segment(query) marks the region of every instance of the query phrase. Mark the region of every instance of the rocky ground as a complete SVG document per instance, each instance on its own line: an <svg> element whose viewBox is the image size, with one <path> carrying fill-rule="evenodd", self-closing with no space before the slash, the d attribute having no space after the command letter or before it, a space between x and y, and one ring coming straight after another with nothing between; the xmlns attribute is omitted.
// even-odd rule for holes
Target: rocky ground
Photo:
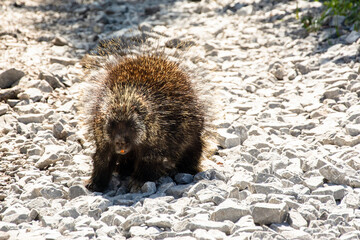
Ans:
<svg viewBox="0 0 360 240"><path fill-rule="evenodd" d="M317 2L297 1L243 0L201 1L69 0L65 1L35 0L11 1L5 0L0 3L0 231L0 239L277 239L360 239L360 76L359 33L343 26L338 37L333 22L337 19L329 19L329 28L308 35L296 17L296 7L301 15L309 11L318 11L321 4ZM182 62L190 69L194 69L194 77L205 99L211 99L211 106L217 113L211 123L217 126L218 151L204 163L209 169L196 175L178 174L174 179L165 176L156 182L147 182L138 193L127 193L123 187L116 188L115 184L104 194L87 192L82 182L90 176L93 145L87 141L81 124L78 100L84 77L81 59L94 48L99 40L120 37L128 41L134 35L165 45L170 49L179 43L191 42L192 47L182 53Z"/></svg>

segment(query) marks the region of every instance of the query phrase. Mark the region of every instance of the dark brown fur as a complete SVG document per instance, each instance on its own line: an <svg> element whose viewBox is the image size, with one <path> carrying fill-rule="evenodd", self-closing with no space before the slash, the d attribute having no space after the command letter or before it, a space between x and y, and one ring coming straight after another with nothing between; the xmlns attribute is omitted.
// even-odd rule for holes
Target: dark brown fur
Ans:
<svg viewBox="0 0 360 240"><path fill-rule="evenodd" d="M87 188L94 191L102 191L106 189L111 178L113 171L117 171L120 176L131 176L130 188L138 187L146 181L153 181L164 175L173 174L179 172L184 172L194 174L200 170L200 159L203 148L203 142L202 135L204 127L204 115L202 107L197 98L189 78L185 71L181 70L177 63L170 61L164 55L148 54L136 56L117 57L113 62L108 64L103 71L93 77L93 86L88 95L92 101L84 104L88 106L88 123L90 132L96 145L96 151L93 157L93 171L90 179Z"/></svg>

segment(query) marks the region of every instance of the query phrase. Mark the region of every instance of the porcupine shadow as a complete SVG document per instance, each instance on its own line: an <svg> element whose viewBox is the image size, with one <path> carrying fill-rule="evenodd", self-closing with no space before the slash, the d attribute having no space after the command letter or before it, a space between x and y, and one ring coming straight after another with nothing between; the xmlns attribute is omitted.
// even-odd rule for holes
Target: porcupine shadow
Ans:
<svg viewBox="0 0 360 240"><path fill-rule="evenodd" d="M129 187L134 191L147 181L156 181L160 176L173 175L179 172L194 174L200 171L200 160L204 146L203 134L204 130L204 110L191 83L188 73L181 68L178 63L170 60L164 52L156 51L146 51L135 54L119 50L124 48L109 40L101 50L101 55L109 55L112 60L108 60L96 73L90 77L91 87L88 91L85 103L88 129L91 137L95 143L96 151L93 157L93 171L86 188L95 191L103 191L107 188L113 172L117 172L121 177L131 176Z"/></svg>

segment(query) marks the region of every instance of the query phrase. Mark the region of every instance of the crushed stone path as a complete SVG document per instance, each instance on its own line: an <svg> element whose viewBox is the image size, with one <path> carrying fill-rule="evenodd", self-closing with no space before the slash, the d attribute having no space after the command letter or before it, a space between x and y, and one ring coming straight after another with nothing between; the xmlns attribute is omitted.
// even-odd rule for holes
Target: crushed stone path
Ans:
<svg viewBox="0 0 360 240"><path fill-rule="evenodd" d="M0 7L0 239L171 239L360 239L360 34L343 25L341 36L336 36L336 29L333 25L314 33L306 33L296 15L319 11L320 2L255 0L193 1L159 0L153 1L29 0L17 1L3 0ZM129 193L114 180L106 193L89 193L83 183L91 174L91 155L95 147L87 140L81 120L85 116L81 113L79 100L87 72L83 70L82 58L97 46L98 41L117 37L130 42L134 36L163 46L170 51L180 44L191 46L185 51L180 48L182 64L190 70L204 100L208 101L214 115L211 124L216 127L216 138L218 145L214 154L204 161L207 170L196 175L180 173L173 178L164 177L155 182L146 182L139 193Z"/></svg>

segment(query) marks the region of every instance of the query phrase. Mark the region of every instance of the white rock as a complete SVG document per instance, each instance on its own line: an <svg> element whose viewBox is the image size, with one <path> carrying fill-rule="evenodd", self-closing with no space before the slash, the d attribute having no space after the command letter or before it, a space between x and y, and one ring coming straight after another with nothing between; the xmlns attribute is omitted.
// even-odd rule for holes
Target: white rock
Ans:
<svg viewBox="0 0 360 240"><path fill-rule="evenodd" d="M123 224L126 220L124 217L120 216L115 216L113 220L113 225L117 226L121 226L121 224Z"/></svg>
<svg viewBox="0 0 360 240"><path fill-rule="evenodd" d="M293 69L291 69L288 73L287 78L288 76L289 81L290 80L296 79L295 78L297 75L296 71Z"/></svg>
<svg viewBox="0 0 360 240"><path fill-rule="evenodd" d="M111 204L111 201L107 199L100 196L95 196L95 197L91 199L90 204L90 209L98 209L102 212L106 211Z"/></svg>
<svg viewBox="0 0 360 240"><path fill-rule="evenodd" d="M76 227L76 231L70 232L69 231L68 236L72 239L82 238L85 239L91 239L95 237L95 233L93 228L83 226L81 227Z"/></svg>
<svg viewBox="0 0 360 240"><path fill-rule="evenodd" d="M217 132L217 139L220 145L224 148L231 148L237 146L241 144L240 139L241 141L240 136L233 134L227 132L227 129L218 129Z"/></svg>
<svg viewBox="0 0 360 240"><path fill-rule="evenodd" d="M234 129L234 134L240 137L240 144L241 144L248 138L247 129L244 125L238 124L234 123L236 124L233 124L232 126Z"/></svg>
<svg viewBox="0 0 360 240"><path fill-rule="evenodd" d="M60 83L62 82L58 79L59 78L55 76L50 73L41 72L39 75L39 78L42 79L43 79L49 83L49 84L53 89L61 87L65 87L63 83Z"/></svg>
<svg viewBox="0 0 360 240"><path fill-rule="evenodd" d="M192 182L194 178L194 176L190 174L186 173L180 173L176 175L175 176L175 181L179 184L187 184Z"/></svg>
<svg viewBox="0 0 360 240"><path fill-rule="evenodd" d="M356 136L360 135L360 124L349 124L345 126L346 132L351 136Z"/></svg>
<svg viewBox="0 0 360 240"><path fill-rule="evenodd" d="M189 220L184 220L175 224L173 227L175 231L180 232L185 230L189 230L193 231L197 229L212 230L210 229L218 230L225 233L226 234L230 234L230 231L233 226L233 223L229 221L219 222L203 220L191 219Z"/></svg>
<svg viewBox="0 0 360 240"><path fill-rule="evenodd" d="M243 7L237 10L236 13L237 15L242 16L247 16L252 14L253 12L253 7L252 5L248 5L248 6Z"/></svg>
<svg viewBox="0 0 360 240"><path fill-rule="evenodd" d="M333 196L335 200L340 200L345 196L346 190L344 186L338 186L334 185L336 186L330 186L322 187L317 189L312 192L313 195L329 195Z"/></svg>
<svg viewBox="0 0 360 240"><path fill-rule="evenodd" d="M60 36L55 37L51 42L55 45L58 46L63 46L68 44L68 41L64 38Z"/></svg>
<svg viewBox="0 0 360 240"><path fill-rule="evenodd" d="M346 205L349 208L358 209L360 206L360 195L358 193L354 193L350 192L342 199L341 203Z"/></svg>
<svg viewBox="0 0 360 240"><path fill-rule="evenodd" d="M9 207L1 214L2 216L2 221L12 223L18 224L29 221L30 220L29 218L30 210L17 203Z"/></svg>
<svg viewBox="0 0 360 240"><path fill-rule="evenodd" d="M324 94L323 94L326 99L332 99L336 100L339 99L340 95L344 93L345 92L341 89L337 87L333 87L335 88L331 88L325 91Z"/></svg>
<svg viewBox="0 0 360 240"><path fill-rule="evenodd" d="M134 208L130 207L118 206L110 206L109 209L109 211L111 211L122 217L126 218L132 214L136 212Z"/></svg>
<svg viewBox="0 0 360 240"><path fill-rule="evenodd" d="M168 228L172 227L173 224L171 220L165 217L154 217L150 219L145 221L145 224L148 226L163 228Z"/></svg>
<svg viewBox="0 0 360 240"><path fill-rule="evenodd" d="M310 234L304 231L298 230L292 230L290 231L285 231L281 232L281 234L285 239L302 240L312 240L313 238Z"/></svg>
<svg viewBox="0 0 360 240"><path fill-rule="evenodd" d="M65 209L57 213L61 216L64 217L71 217L75 219L80 215L78 211L77 211L75 207L68 207L70 208L65 208Z"/></svg>
<svg viewBox="0 0 360 240"><path fill-rule="evenodd" d="M230 182L231 186L238 187L240 191L241 190L248 188L248 187L253 180L254 182L254 178L253 174L248 171L244 170L240 171L242 172L235 172L235 173L230 180Z"/></svg>
<svg viewBox="0 0 360 240"><path fill-rule="evenodd" d="M227 190L228 193L227 198L232 198L240 200L240 193L239 188L235 187L229 187Z"/></svg>
<svg viewBox="0 0 360 240"><path fill-rule="evenodd" d="M272 193L277 194L282 194L283 192L281 188L276 186L273 185L275 184L269 183L270 184L265 183L261 183L259 184L255 183L251 183L249 186L249 188L250 192L255 193L261 194L265 194L267 195Z"/></svg>
<svg viewBox="0 0 360 240"><path fill-rule="evenodd" d="M153 182L146 182L141 188L141 190L142 192L150 195L156 192L156 184Z"/></svg>
<svg viewBox="0 0 360 240"><path fill-rule="evenodd" d="M341 26L344 21L347 18L344 16L339 15L336 15L332 16L332 17L329 25L334 27L335 26Z"/></svg>
<svg viewBox="0 0 360 240"><path fill-rule="evenodd" d="M203 229L197 229L193 232L193 236L197 239L207 240L211 240L216 239L208 233L209 232Z"/></svg>
<svg viewBox="0 0 360 240"><path fill-rule="evenodd" d="M310 68L308 67L307 63L296 63L296 65L295 65L298 71L303 75L304 75L310 72Z"/></svg>
<svg viewBox="0 0 360 240"><path fill-rule="evenodd" d="M53 89L50 84L46 81L45 80L42 80L38 81L35 85L34 83L33 87L37 88L43 92L45 93L49 93L53 91Z"/></svg>
<svg viewBox="0 0 360 240"><path fill-rule="evenodd" d="M208 231L201 229L196 229L193 234L196 239L200 239L207 240L205 239L214 240L221 240L226 238L226 234L218 230L216 230L212 229Z"/></svg>
<svg viewBox="0 0 360 240"><path fill-rule="evenodd" d="M75 222L73 218L69 217L66 217L62 219L61 220L59 224L58 228L61 234L62 232L62 234L66 231L73 231L75 228Z"/></svg>
<svg viewBox="0 0 360 240"><path fill-rule="evenodd" d="M336 135L335 136L333 140L334 144L335 144L339 146L350 146L352 147L360 143L360 136L358 135L354 137L347 135L342 134L344 133L340 133Z"/></svg>
<svg viewBox="0 0 360 240"><path fill-rule="evenodd" d="M196 193L202 190L207 188L209 184L204 181L200 181L194 185L190 188L188 192L188 196L196 196Z"/></svg>
<svg viewBox="0 0 360 240"><path fill-rule="evenodd" d="M44 120L45 119L43 114L23 114L25 115L21 115L17 118L19 122L26 124L31 123L42 123Z"/></svg>
<svg viewBox="0 0 360 240"><path fill-rule="evenodd" d="M39 156L43 154L43 149L38 146L35 145L34 147L27 150L26 152L27 156Z"/></svg>
<svg viewBox="0 0 360 240"><path fill-rule="evenodd" d="M283 79L286 74L283 66L279 63L275 63L270 70L270 71L276 78L276 79L280 80L284 80Z"/></svg>
<svg viewBox="0 0 360 240"><path fill-rule="evenodd" d="M71 100L62 105L57 109L57 111L62 112L63 112L67 113L76 111L75 104L77 103L73 100Z"/></svg>
<svg viewBox="0 0 360 240"><path fill-rule="evenodd" d="M7 232L11 230L15 230L18 229L18 225L14 223L10 223L3 221L1 221L0 224L0 231L2 231Z"/></svg>
<svg viewBox="0 0 360 240"><path fill-rule="evenodd" d="M348 120L351 121L355 120L356 118L360 116L360 105L358 104L359 105L354 105L347 109L346 113L349 117Z"/></svg>
<svg viewBox="0 0 360 240"><path fill-rule="evenodd" d="M65 57L61 57L53 56L54 57L50 57L50 62L51 64L56 63L58 63L65 66L72 65L73 65L79 60Z"/></svg>
<svg viewBox="0 0 360 240"><path fill-rule="evenodd" d="M99 220L105 223L109 226L112 226L113 225L113 221L116 216L116 214L115 213L110 211L107 211L101 214L101 218Z"/></svg>
<svg viewBox="0 0 360 240"><path fill-rule="evenodd" d="M142 215L135 213L131 215L130 215L122 225L121 225L123 229L127 231L128 230L132 227L137 226L138 226L142 225L145 221L145 217Z"/></svg>
<svg viewBox="0 0 360 240"><path fill-rule="evenodd" d="M0 239L2 240L6 240L10 238L10 234L6 232L2 232L1 230L0 235Z"/></svg>
<svg viewBox="0 0 360 240"><path fill-rule="evenodd" d="M53 132L54 137L56 137L58 139L64 139L67 133L68 132L64 131L64 127L62 123L60 122L62 121L57 121L53 126L52 130Z"/></svg>
<svg viewBox="0 0 360 240"><path fill-rule="evenodd" d="M176 197L174 198L179 198L183 196L184 193L187 193L192 186L192 184L186 184L184 185L176 185L166 190L166 194L169 195Z"/></svg>
<svg viewBox="0 0 360 240"><path fill-rule="evenodd" d="M202 203L210 202L214 202L217 205L224 201L225 199L223 196L218 193L213 191L213 190L208 189L204 189L199 191L196 193L196 198Z"/></svg>
<svg viewBox="0 0 360 240"><path fill-rule="evenodd" d="M0 116L5 114L9 109L9 105L7 104L0 104Z"/></svg>
<svg viewBox="0 0 360 240"><path fill-rule="evenodd" d="M227 177L220 171L213 168L206 170L195 175L194 177L194 181L199 181L203 179L210 180L220 180L226 182L227 182Z"/></svg>
<svg viewBox="0 0 360 240"><path fill-rule="evenodd" d="M34 199L32 199L29 203L28 201L27 207L30 209L35 209L39 210L43 208L49 207L50 205L48 200L42 197L38 197Z"/></svg>
<svg viewBox="0 0 360 240"><path fill-rule="evenodd" d="M349 44L351 44L357 41L360 37L360 33L356 31L352 31L346 38L345 41Z"/></svg>
<svg viewBox="0 0 360 240"><path fill-rule="evenodd" d="M307 222L302 216L300 213L294 210L293 210L289 212L288 221L288 222L292 228L299 229L303 227L307 227L308 223Z"/></svg>
<svg viewBox="0 0 360 240"><path fill-rule="evenodd" d="M43 92L40 90L36 88L28 88L23 92L18 94L18 98L21 100L27 100L31 99L32 101L36 102L40 101L43 97Z"/></svg>
<svg viewBox="0 0 360 240"><path fill-rule="evenodd" d="M260 230L255 224L251 215L248 215L241 217L235 224L232 230L233 233L236 233L233 235L238 235L239 233L250 232L254 232Z"/></svg>
<svg viewBox="0 0 360 240"><path fill-rule="evenodd" d="M287 215L287 211L288 211L285 203L280 204L260 203L256 203L254 207L252 207L252 211L251 214L253 218L255 223L262 224L281 223L285 221Z"/></svg>
<svg viewBox="0 0 360 240"><path fill-rule="evenodd" d="M61 198L65 196L61 190L54 187L48 186L44 186L40 191L40 193L44 198L48 199L52 199Z"/></svg>
<svg viewBox="0 0 360 240"><path fill-rule="evenodd" d="M86 195L89 193L87 189L82 185L74 185L76 186L71 186L69 189L69 198L71 199L75 198L79 196Z"/></svg>
<svg viewBox="0 0 360 240"><path fill-rule="evenodd" d="M340 169L335 166L331 164L327 164L319 169L320 173L327 179L332 183L339 184L347 185L353 187L360 187L360 177L350 176L348 176L344 170Z"/></svg>
<svg viewBox="0 0 360 240"><path fill-rule="evenodd" d="M103 239L110 240L118 234L119 234L119 230L114 226L102 226L101 228L97 229L96 230L96 234L97 238L95 239Z"/></svg>
<svg viewBox="0 0 360 240"><path fill-rule="evenodd" d="M20 199L22 200L33 199L39 197L41 197L40 190L45 186L42 184L37 184L29 183L24 187L25 191L20 195Z"/></svg>
<svg viewBox="0 0 360 240"><path fill-rule="evenodd" d="M62 157L61 157L65 150L66 149L62 146L54 145L46 145L45 148L44 154L42 156L36 164L36 167L40 169L43 169L47 167L52 164L53 164L62 159Z"/></svg>
<svg viewBox="0 0 360 240"><path fill-rule="evenodd" d="M58 225L62 218L63 217L57 216L41 216L41 218L40 218L42 226L47 227L56 228L60 225Z"/></svg>
<svg viewBox="0 0 360 240"><path fill-rule="evenodd" d="M130 235L133 237L140 236L144 236L150 238L150 236L158 234L160 231L157 229L153 227L148 228L143 226L132 226L129 231Z"/></svg>
<svg viewBox="0 0 360 240"><path fill-rule="evenodd" d="M332 219L334 220L339 217L341 217L347 222L354 218L354 209L348 208L344 208L346 209L339 207L334 207L330 209L330 214L328 215L328 219ZM335 222L334 224L336 224Z"/></svg>
<svg viewBox="0 0 360 240"><path fill-rule="evenodd" d="M318 188L323 185L324 181L324 177L320 176L316 176L318 177L311 177L307 179L306 178L304 182L307 187L308 187L312 190L314 190Z"/></svg>
<svg viewBox="0 0 360 240"><path fill-rule="evenodd" d="M250 210L248 206L238 204L238 203L231 199L227 199L218 206L217 206L212 214L211 213L210 219L216 221L220 221L229 220L233 222L237 221L242 217L246 215L250 215Z"/></svg>

